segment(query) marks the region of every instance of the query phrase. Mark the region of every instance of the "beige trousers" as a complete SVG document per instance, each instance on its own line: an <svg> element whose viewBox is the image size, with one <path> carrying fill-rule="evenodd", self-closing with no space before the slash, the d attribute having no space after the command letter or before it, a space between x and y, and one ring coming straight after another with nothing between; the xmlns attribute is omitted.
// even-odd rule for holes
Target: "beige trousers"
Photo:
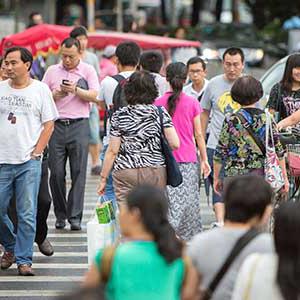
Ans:
<svg viewBox="0 0 300 300"><path fill-rule="evenodd" d="M118 202L121 203L125 201L128 193L136 186L145 184L152 185L159 188L164 189L166 188L166 167L156 167L158 168L150 167L145 168L129 169L114 171L113 174L113 181L115 193Z"/></svg>

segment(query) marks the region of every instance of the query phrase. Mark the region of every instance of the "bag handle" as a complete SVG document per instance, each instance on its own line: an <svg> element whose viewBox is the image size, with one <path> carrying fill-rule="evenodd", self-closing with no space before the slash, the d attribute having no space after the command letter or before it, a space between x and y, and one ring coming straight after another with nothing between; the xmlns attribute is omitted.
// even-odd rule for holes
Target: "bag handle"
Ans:
<svg viewBox="0 0 300 300"><path fill-rule="evenodd" d="M260 234L260 232L257 228L251 227L245 234L240 237L234 246L224 263L214 278L208 286L206 294L203 299L206 300L210 299L217 287L220 282L234 261L242 251L254 238Z"/></svg>
<svg viewBox="0 0 300 300"><path fill-rule="evenodd" d="M258 136L255 134L250 125L242 114L238 113L236 113L236 115L241 122L243 126L248 133L252 138L256 144L260 149L260 150L264 156L266 153L266 147Z"/></svg>
<svg viewBox="0 0 300 300"><path fill-rule="evenodd" d="M163 121L163 111L161 106L156 107L158 108L160 122L161 132L161 136L165 137L164 136L164 132Z"/></svg>

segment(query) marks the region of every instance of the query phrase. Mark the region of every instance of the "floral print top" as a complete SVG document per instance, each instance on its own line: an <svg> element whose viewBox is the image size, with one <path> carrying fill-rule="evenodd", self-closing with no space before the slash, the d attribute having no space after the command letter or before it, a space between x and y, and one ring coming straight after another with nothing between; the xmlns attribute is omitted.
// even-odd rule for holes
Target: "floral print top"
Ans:
<svg viewBox="0 0 300 300"><path fill-rule="evenodd" d="M225 119L221 132L218 145L215 152L214 161L224 165L226 177L247 174L254 170L260 169L264 168L265 155L263 155L260 149L244 127L241 121L235 113ZM237 113L242 114L249 124L256 135L265 143L266 127L266 116L263 110L255 108L242 108ZM280 142L278 135L276 135L276 126L274 122L273 127L275 151L280 159L284 157L284 150Z"/></svg>

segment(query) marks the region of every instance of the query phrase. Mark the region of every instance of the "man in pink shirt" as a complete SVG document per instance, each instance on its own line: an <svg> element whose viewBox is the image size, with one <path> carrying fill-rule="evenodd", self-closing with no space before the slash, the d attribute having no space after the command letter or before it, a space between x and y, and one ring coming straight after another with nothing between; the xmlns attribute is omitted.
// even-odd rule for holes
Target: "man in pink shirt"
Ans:
<svg viewBox="0 0 300 300"><path fill-rule="evenodd" d="M79 41L73 38L66 38L61 45L61 50L62 62L48 68L43 80L49 87L52 92L59 114L59 118L55 123L55 129L49 144L49 165L51 173L50 178L50 185L53 198L54 210L57 219L55 225L57 229L63 229L66 224L66 219L71 224L71 230L81 230L81 223L83 207L86 176L89 136L89 124L88 120L91 106L89 102L97 102L96 98L99 87L97 75L94 68L80 60L81 51ZM68 197L66 197L65 170L67 158L70 162L72 185Z"/></svg>

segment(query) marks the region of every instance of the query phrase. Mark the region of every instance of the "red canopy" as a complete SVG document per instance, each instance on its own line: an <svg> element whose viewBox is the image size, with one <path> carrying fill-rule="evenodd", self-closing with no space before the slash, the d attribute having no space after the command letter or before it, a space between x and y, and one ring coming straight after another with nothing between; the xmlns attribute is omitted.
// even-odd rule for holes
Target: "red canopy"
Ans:
<svg viewBox="0 0 300 300"><path fill-rule="evenodd" d="M8 48L15 46L22 46L28 48L35 57L38 54L43 54L45 55L49 52L57 52L61 43L69 34L73 27L45 24L41 24L27 29L22 32L4 37L2 40L0 47L0 52L3 53ZM196 41L181 40L177 39L152 35L129 33L123 33L108 31L102 31L89 34L89 47L100 50L104 48L108 45L117 45L121 42L126 41L134 41L143 49L164 49L182 47L200 47L200 42Z"/></svg>
<svg viewBox="0 0 300 300"><path fill-rule="evenodd" d="M20 46L25 47L30 50L33 55L34 56L38 54L46 54L50 51L57 52L63 39L69 36L69 34L73 27L45 24L41 24L43 25L38 25L25 30L22 32L4 37L1 42L0 51L2 53L8 48L15 46Z"/></svg>
<svg viewBox="0 0 300 300"><path fill-rule="evenodd" d="M197 47L197 48L201 46L200 42L196 41L191 41L159 36L143 34L131 33L122 33L118 32L100 31L102 32L89 33L89 47L96 49L102 49L106 47L104 46L111 45L117 45L121 42L126 41L133 41L137 43L142 49L164 49L182 47Z"/></svg>

